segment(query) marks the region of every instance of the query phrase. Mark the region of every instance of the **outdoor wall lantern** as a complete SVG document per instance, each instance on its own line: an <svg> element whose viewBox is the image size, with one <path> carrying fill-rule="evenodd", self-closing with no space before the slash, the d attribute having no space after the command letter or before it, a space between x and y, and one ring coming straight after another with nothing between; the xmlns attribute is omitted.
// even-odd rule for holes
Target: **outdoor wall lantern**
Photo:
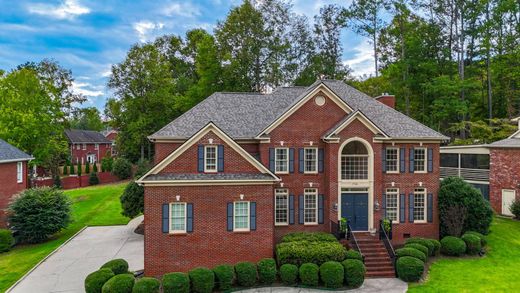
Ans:
<svg viewBox="0 0 520 293"><path fill-rule="evenodd" d="M176 195L176 201L180 201L180 195Z"/></svg>
<svg viewBox="0 0 520 293"><path fill-rule="evenodd" d="M240 199L243 200L244 198L244 194L240 194Z"/></svg>
<svg viewBox="0 0 520 293"><path fill-rule="evenodd" d="M338 211L338 203L334 203L333 208L334 211Z"/></svg>
<svg viewBox="0 0 520 293"><path fill-rule="evenodd" d="M375 204L374 205L374 209L377 211L379 211L380 207L380 205L378 201L376 200Z"/></svg>

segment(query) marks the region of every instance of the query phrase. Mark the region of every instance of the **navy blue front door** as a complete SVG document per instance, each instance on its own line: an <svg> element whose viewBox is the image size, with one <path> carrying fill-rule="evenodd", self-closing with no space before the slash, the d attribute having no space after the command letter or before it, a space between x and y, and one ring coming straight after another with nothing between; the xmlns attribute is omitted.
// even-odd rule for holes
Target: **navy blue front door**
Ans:
<svg viewBox="0 0 520 293"><path fill-rule="evenodd" d="M368 231L368 193L343 193L341 196L341 217L346 219L350 221L350 225L354 231Z"/></svg>

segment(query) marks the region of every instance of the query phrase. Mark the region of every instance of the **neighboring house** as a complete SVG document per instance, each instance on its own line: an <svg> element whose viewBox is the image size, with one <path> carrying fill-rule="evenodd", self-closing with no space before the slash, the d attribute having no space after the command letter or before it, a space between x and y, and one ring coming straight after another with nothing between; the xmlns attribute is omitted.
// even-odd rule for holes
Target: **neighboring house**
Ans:
<svg viewBox="0 0 520 293"><path fill-rule="evenodd" d="M460 177L480 190L485 198L490 201L491 205L496 212L503 215L512 216L510 209L510 205L516 198L520 198L520 117L512 120L518 123L519 130L506 139L484 145L455 146L441 147L441 178L445 178L451 176L456 176Z"/></svg>
<svg viewBox="0 0 520 293"><path fill-rule="evenodd" d="M342 217L348 218L353 229L365 235L380 230L379 220L387 217L393 221L393 244L401 244L406 238L417 236L438 238L437 192L439 185L439 145L448 138L393 109L395 97L386 95L375 99L339 81L321 80L308 87L281 87L268 94L240 93L215 93L148 138L155 143L155 166L137 182L145 188L145 274L155 276L174 271L186 271L197 266L213 267L218 264L258 260L265 257L273 257L275 244L287 233L298 231L316 231L333 232ZM389 274L393 276L393 269L390 263Z"/></svg>
<svg viewBox="0 0 520 293"><path fill-rule="evenodd" d="M111 129L102 132L105 137L109 140L110 140L112 144L111 151L111 155L116 157L117 153L116 140L118 135L118 131L113 129Z"/></svg>
<svg viewBox="0 0 520 293"><path fill-rule="evenodd" d="M0 139L0 175L1 179L0 190L0 227L5 228L7 223L5 210L7 208L12 196L25 189L28 187L28 161L33 159L31 156L23 152L17 148Z"/></svg>
<svg viewBox="0 0 520 293"><path fill-rule="evenodd" d="M101 133L96 131L72 129L68 129L64 131L69 143L70 158L73 163L79 163L84 164L88 161L90 163L99 162L104 157L111 154L112 150L112 142Z"/></svg>

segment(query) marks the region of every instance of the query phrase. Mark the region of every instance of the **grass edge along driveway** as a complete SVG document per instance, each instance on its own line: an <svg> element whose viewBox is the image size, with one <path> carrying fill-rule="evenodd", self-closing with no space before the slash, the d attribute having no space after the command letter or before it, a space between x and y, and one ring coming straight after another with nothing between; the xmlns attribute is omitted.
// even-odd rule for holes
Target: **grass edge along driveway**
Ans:
<svg viewBox="0 0 520 293"><path fill-rule="evenodd" d="M129 223L129 219L121 215L121 209L119 198L123 191L127 183L121 183L95 186L63 191L72 200L72 218L73 222L66 228L49 240L43 243L31 245L20 245L16 246L9 252L0 254L0 292L4 292L33 267L44 258L85 226L121 225Z"/></svg>
<svg viewBox="0 0 520 293"><path fill-rule="evenodd" d="M442 258L433 262L430 267L427 279L424 283L410 283L409 292L517 292L520 287L520 221L495 217L491 227L491 233L487 236L488 240L487 252L484 257L470 258Z"/></svg>

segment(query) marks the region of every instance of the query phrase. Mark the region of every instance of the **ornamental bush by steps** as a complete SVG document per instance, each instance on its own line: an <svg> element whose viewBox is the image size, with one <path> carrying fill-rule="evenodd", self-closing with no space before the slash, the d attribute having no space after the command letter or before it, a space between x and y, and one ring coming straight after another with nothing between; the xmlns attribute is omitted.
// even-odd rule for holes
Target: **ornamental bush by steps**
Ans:
<svg viewBox="0 0 520 293"><path fill-rule="evenodd" d="M351 249L346 252L346 259L356 259L362 261L363 261L363 258L360 252L359 252L355 250Z"/></svg>
<svg viewBox="0 0 520 293"><path fill-rule="evenodd" d="M444 255L453 256L459 256L463 255L466 251L466 246L465 242L461 239L456 237L450 236L445 236L441 241L441 251Z"/></svg>
<svg viewBox="0 0 520 293"><path fill-rule="evenodd" d="M288 263L299 265L306 263L313 263L320 265L328 261L342 261L346 258L347 250L338 242L320 242L298 241L288 242L281 243L276 246L276 253L278 264L281 265Z"/></svg>
<svg viewBox="0 0 520 293"><path fill-rule="evenodd" d="M426 261L428 258L429 252L428 248L418 243L408 243L410 244L405 244L404 248L405 247L410 247L418 250L422 252L423 252L426 257Z"/></svg>
<svg viewBox="0 0 520 293"><path fill-rule="evenodd" d="M333 261L329 261L324 263L320 267L319 271L320 273L320 277L326 288L338 288L342 287L344 278L344 268L341 263Z"/></svg>
<svg viewBox="0 0 520 293"><path fill-rule="evenodd" d="M344 261L343 260L342 264L344 268L344 274L345 282L348 287L354 288L358 288L363 284L366 271L366 269L362 261L355 259L348 259Z"/></svg>
<svg viewBox="0 0 520 293"><path fill-rule="evenodd" d="M396 266L397 272L400 279L406 282L416 282L420 280L424 271L424 262L414 257L408 256L404 256L397 259Z"/></svg>
<svg viewBox="0 0 520 293"><path fill-rule="evenodd" d="M414 257L424 262L426 262L426 255L421 251L417 249L410 247L403 247L405 248L396 249L395 252L396 255L399 259L399 257L408 256Z"/></svg>
<svg viewBox="0 0 520 293"><path fill-rule="evenodd" d="M406 240L405 244L416 243L425 246L428 250L427 252L427 256L431 256L434 255L435 247L435 245L428 239L416 237L413 237Z"/></svg>
<svg viewBox="0 0 520 293"><path fill-rule="evenodd" d="M282 243L291 242L303 241L314 242L338 242L337 240L332 234L323 232L292 232L294 233L289 233L284 236L281 241Z"/></svg>

